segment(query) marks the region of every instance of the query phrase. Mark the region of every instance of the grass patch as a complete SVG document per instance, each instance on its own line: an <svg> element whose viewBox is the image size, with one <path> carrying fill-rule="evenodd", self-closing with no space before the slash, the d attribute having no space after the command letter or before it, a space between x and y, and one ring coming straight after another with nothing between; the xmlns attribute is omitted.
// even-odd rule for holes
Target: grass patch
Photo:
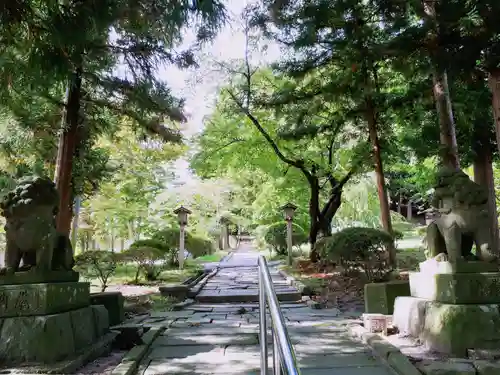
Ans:
<svg viewBox="0 0 500 375"><path fill-rule="evenodd" d="M217 252L203 256L193 259L193 262L198 263L205 263L218 262L224 257L228 254L228 252L222 251L217 251Z"/></svg>
<svg viewBox="0 0 500 375"><path fill-rule="evenodd" d="M171 311L174 305L179 302L178 300L172 297L166 297L159 294L153 294L148 297L150 297L151 305L151 311Z"/></svg>
<svg viewBox="0 0 500 375"><path fill-rule="evenodd" d="M141 273L139 280L139 285L157 285L163 283L179 283L189 278L194 276L202 269L198 263L190 259L185 262L183 270L179 270L178 268L174 268L166 269L161 272L157 281L146 281ZM115 273L110 279L109 285L117 285L130 284L134 281L137 270L137 266L133 264L118 264Z"/></svg>

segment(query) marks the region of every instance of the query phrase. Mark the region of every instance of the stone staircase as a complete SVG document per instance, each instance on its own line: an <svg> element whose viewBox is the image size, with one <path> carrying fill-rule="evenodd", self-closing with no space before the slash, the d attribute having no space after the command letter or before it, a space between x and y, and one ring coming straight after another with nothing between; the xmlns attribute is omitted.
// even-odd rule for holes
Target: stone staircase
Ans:
<svg viewBox="0 0 500 375"><path fill-rule="evenodd" d="M201 303L219 303L258 302L259 297L258 284L258 268L254 266L248 267L234 267L220 268L214 278L209 280L200 293L194 298ZM279 301L286 302L297 301L301 299L301 294L297 289L287 284L284 278L275 270L271 270L271 275L276 293Z"/></svg>

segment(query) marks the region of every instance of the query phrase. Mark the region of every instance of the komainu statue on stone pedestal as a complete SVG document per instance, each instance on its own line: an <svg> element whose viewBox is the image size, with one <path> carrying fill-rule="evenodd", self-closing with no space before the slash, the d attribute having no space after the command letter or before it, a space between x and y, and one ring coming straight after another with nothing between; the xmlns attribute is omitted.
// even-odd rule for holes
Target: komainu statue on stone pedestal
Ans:
<svg viewBox="0 0 500 375"><path fill-rule="evenodd" d="M27 270L39 272L45 272L55 270L71 270L74 264L72 250L68 238L56 232L55 219L58 209L58 195L55 185L50 179L36 176L25 178L19 181L17 187L7 194L0 203L2 214L6 219L5 231L6 235L5 268L0 270L0 274L11 274L20 270ZM19 268L22 259L23 267Z"/></svg>
<svg viewBox="0 0 500 375"><path fill-rule="evenodd" d="M497 249L492 248L492 235L488 207L488 193L486 189L473 181L462 171L448 168L441 168L436 175L435 190L432 205L438 212L438 216L432 223L428 225L426 238L427 246L426 257L441 260L447 260L452 263L477 260L491 262L497 259ZM472 253L473 244L476 244L476 255Z"/></svg>

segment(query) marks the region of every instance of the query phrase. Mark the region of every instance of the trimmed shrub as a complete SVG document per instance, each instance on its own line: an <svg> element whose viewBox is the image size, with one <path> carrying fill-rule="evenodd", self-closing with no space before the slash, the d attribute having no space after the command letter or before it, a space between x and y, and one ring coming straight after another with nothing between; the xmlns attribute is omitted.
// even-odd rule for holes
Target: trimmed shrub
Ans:
<svg viewBox="0 0 500 375"><path fill-rule="evenodd" d="M372 228L354 227L341 230L329 237L319 239L315 246L322 260L342 266L347 274L360 270L364 271L369 282L380 282L388 280L392 270L388 264L388 247L393 243L393 239L391 235L384 231Z"/></svg>
<svg viewBox="0 0 500 375"><path fill-rule="evenodd" d="M396 230L393 230L393 236L394 240L402 240L404 237L404 233L400 231Z"/></svg>
<svg viewBox="0 0 500 375"><path fill-rule="evenodd" d="M93 250L92 251L88 251L78 254L75 258L75 269L79 272L86 278L97 278L101 284L101 291L104 292L108 286L108 282L111 276L115 273L117 265L123 260L122 254L109 251Z"/></svg>
<svg viewBox="0 0 500 375"><path fill-rule="evenodd" d="M268 227L264 237L266 243L273 248L274 251L279 255L287 255L287 224L283 222L279 222L272 224ZM303 228L296 224L292 223L293 234L292 235L292 241L294 246L299 246L307 242L308 238Z"/></svg>
<svg viewBox="0 0 500 375"><path fill-rule="evenodd" d="M169 249L144 246L131 246L128 250L123 253L126 259L133 261L137 264L137 268L134 281L137 285L139 281L139 276L142 271L147 281L155 281L163 270L169 265L173 264L173 253L167 250Z"/></svg>
<svg viewBox="0 0 500 375"><path fill-rule="evenodd" d="M195 236L185 231L185 249L191 253L194 258L206 255L212 251L213 247L212 242L206 239L201 237ZM152 237L153 240L161 241L166 247L170 249L175 251L179 248L180 230L177 228L169 228L156 232Z"/></svg>

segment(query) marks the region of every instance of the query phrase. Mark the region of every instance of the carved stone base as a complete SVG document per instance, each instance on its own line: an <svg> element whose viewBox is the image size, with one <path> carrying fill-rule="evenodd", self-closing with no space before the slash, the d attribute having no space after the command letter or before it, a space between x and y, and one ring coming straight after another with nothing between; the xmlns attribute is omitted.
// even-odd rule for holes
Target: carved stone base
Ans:
<svg viewBox="0 0 500 375"><path fill-rule="evenodd" d="M103 305L86 307L62 313L42 316L29 316L0 319L0 362L4 366L10 366L18 364L35 363L48 364L68 359L80 353L87 348L91 347L98 339L109 332L108 312Z"/></svg>
<svg viewBox="0 0 500 375"><path fill-rule="evenodd" d="M0 286L0 318L41 315L53 314L67 311L89 306L90 302L90 284L83 282L61 282L59 283L25 284L17 285L6 285Z"/></svg>
<svg viewBox="0 0 500 375"><path fill-rule="evenodd" d="M43 272L27 271L22 272L17 272L11 275L0 275L0 285L34 284L43 283L71 282L77 282L79 279L79 273L74 271L49 271Z"/></svg>
<svg viewBox="0 0 500 375"><path fill-rule="evenodd" d="M455 304L500 304L500 272L468 273L457 273L435 274L424 272L410 272L409 277L411 296L421 298L432 301Z"/></svg>
<svg viewBox="0 0 500 375"><path fill-rule="evenodd" d="M393 319L393 326L397 327L401 335L419 338L428 350L459 356L465 356L467 349L500 349L500 315L499 306L495 304L472 304L468 305L460 304L445 304L412 297L397 297L395 304Z"/></svg>

